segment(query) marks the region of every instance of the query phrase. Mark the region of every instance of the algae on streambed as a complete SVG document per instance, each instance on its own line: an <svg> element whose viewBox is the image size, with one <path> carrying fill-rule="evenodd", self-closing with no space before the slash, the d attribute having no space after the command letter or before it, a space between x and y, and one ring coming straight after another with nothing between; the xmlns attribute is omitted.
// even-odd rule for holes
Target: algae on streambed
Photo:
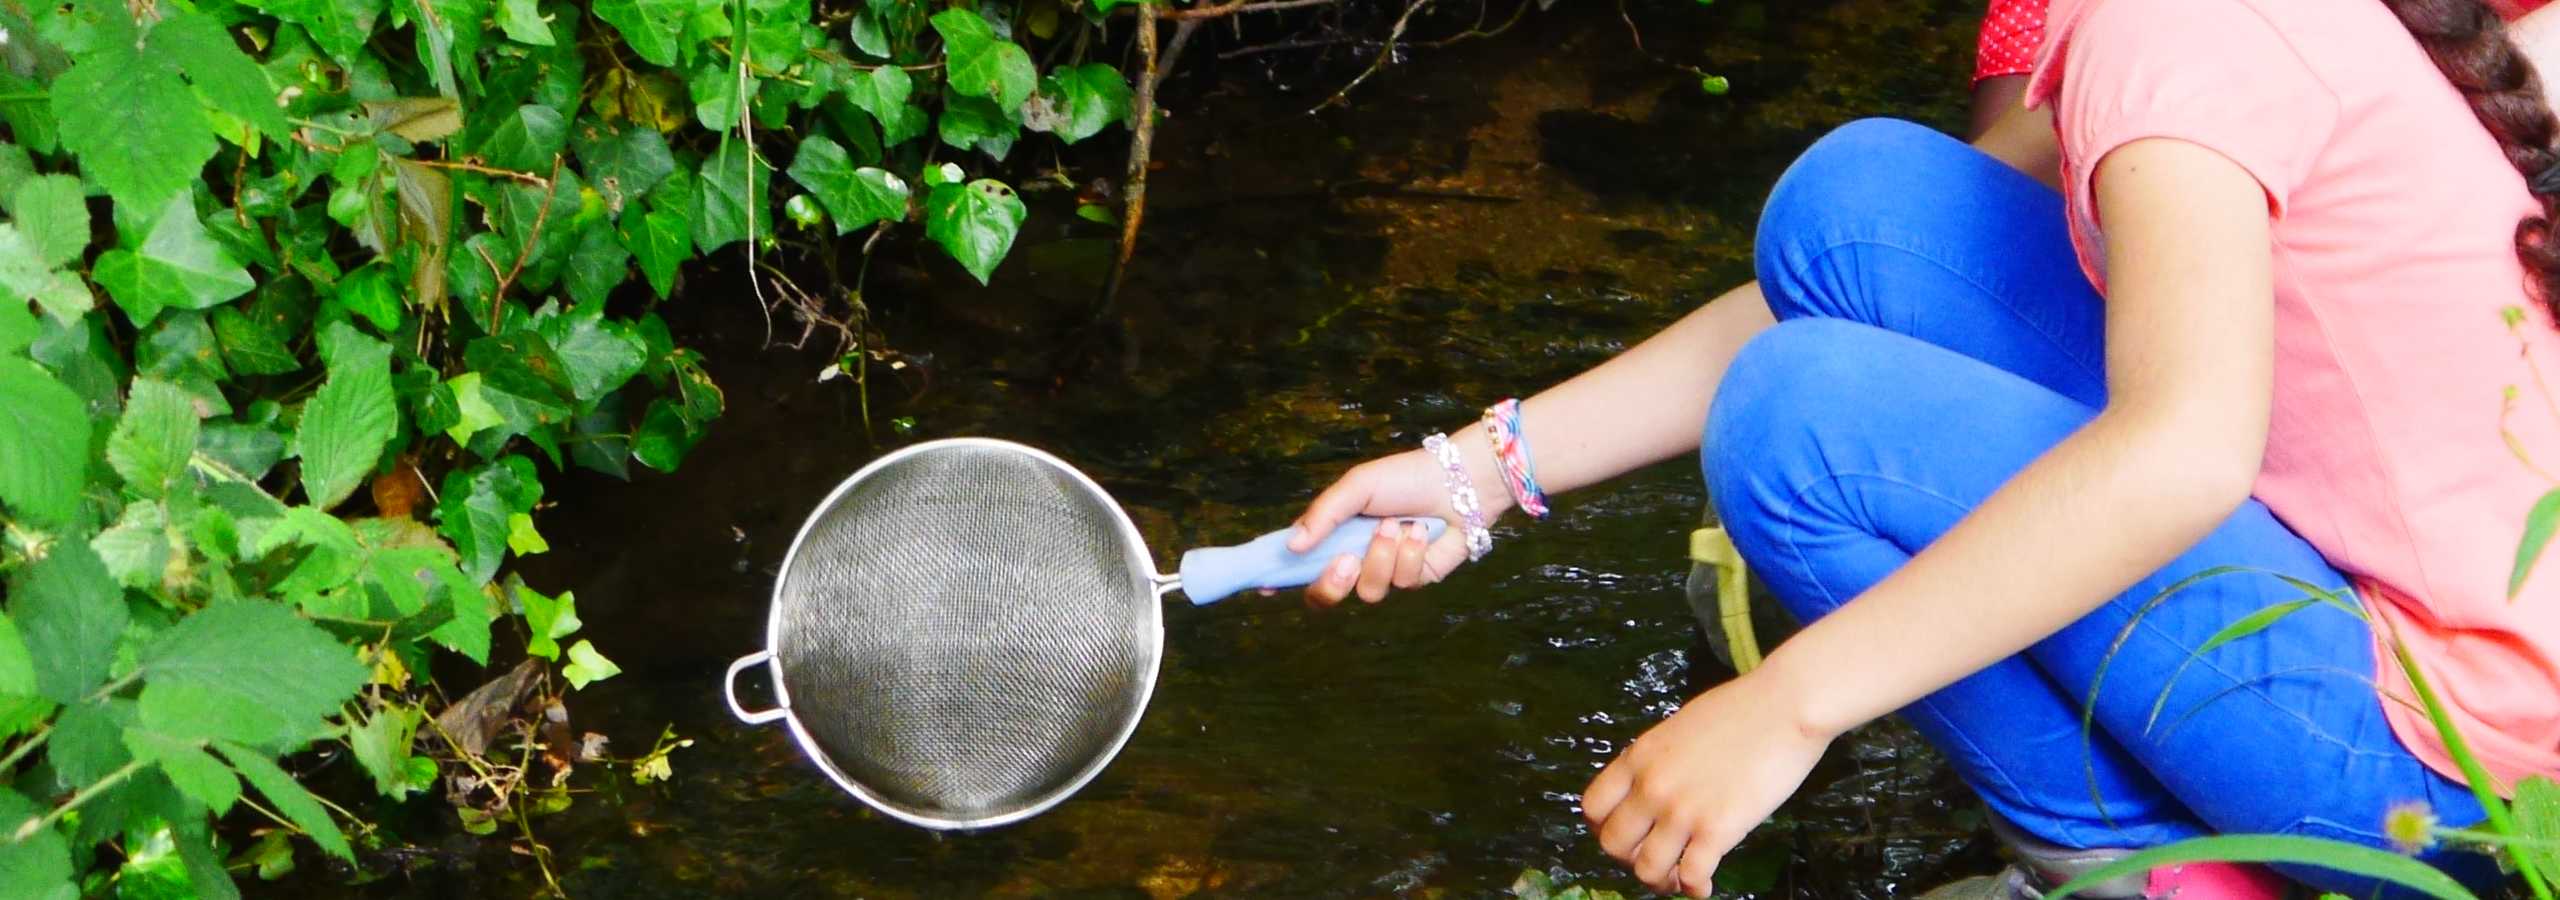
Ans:
<svg viewBox="0 0 2560 900"><path fill-rule="evenodd" d="M1797 151L1833 124L1880 113L1956 125L1977 5L1963 0L1668 3L1633 9L1648 51L1730 76L1730 95L1705 96L1693 76L1637 52L1612 5L1570 0L1498 37L1415 53L1363 87L1348 109L1302 114L1339 80L1257 85L1244 64L1169 83L1146 239L1102 349L1060 350L1092 294L1056 283L1095 272L1108 230L1074 219L1062 197L1038 195L1015 262L983 290L923 254L880 262L870 291L883 331L928 364L872 382L879 447L866 442L850 385L814 380L822 355L762 349L766 326L731 269L702 271L666 315L707 353L732 409L677 475L641 474L632 486L581 475L557 488L543 524L554 549L523 566L532 585L577 591L589 632L627 671L570 698L575 723L636 754L667 724L699 743L674 755L674 781L646 787L582 772L593 791L537 825L576 897L1308 896L1498 896L1524 866L1632 888L1587 835L1570 797L1620 745L1691 692L1695 637L1681 594L1685 539L1704 497L1694 464L1676 461L1565 500L1548 523L1504 527L1496 553L1437 588L1319 617L1285 597L1170 610L1165 670L1145 722L1114 765L1077 797L1040 818L985 834L931 835L866 812L805 762L782 728L736 725L717 696L720 669L761 645L771 575L795 527L826 490L880 449L925 437L981 433L1052 449L1093 475L1131 510L1159 558L1275 528L1340 467L1470 420L1478 404L1542 387L1600 361L1749 274L1749 234L1767 185ZM1794 801L1726 867L1768 897L1906 897L1937 877L1989 862L1970 799L1908 731L1888 723L1845 740ZM425 864L357 888L312 871L282 887L313 896L526 896L541 879L500 841L439 833L430 800L414 819Z"/></svg>

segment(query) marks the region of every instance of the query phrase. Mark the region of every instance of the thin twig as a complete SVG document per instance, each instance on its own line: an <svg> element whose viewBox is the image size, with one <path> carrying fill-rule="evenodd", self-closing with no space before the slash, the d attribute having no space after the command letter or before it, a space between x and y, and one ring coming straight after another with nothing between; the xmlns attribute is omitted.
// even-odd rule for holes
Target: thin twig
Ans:
<svg viewBox="0 0 2560 900"><path fill-rule="evenodd" d="M1096 313L1097 319L1111 310L1121 287L1142 224L1151 144L1155 126L1155 96L1159 70L1157 23L1160 19L1156 3L1140 3L1136 41L1143 63L1143 77L1138 80L1132 112L1134 127L1124 192L1125 198L1120 246Z"/></svg>
<svg viewBox="0 0 2560 900"><path fill-rule="evenodd" d="M16 830L9 839L12 844L21 843L107 790L119 784L146 766L145 763L137 759L112 772L100 780L81 789L61 805L40 818L28 821Z"/></svg>
<svg viewBox="0 0 2560 900"><path fill-rule="evenodd" d="M1252 46L1221 52L1217 58L1222 59L1230 59L1271 52L1339 45L1354 42L1355 38L1338 36L1321 39L1299 40Z"/></svg>
<svg viewBox="0 0 2560 900"><path fill-rule="evenodd" d="M491 298L491 311L488 335L495 336L499 334L503 325L503 300L509 287L536 251L551 208L558 192L556 183L563 161L556 153L551 178L545 189L542 202L524 244L508 271L501 276ZM494 269L494 260L489 260L484 249L482 253L484 261L489 261Z"/></svg>
<svg viewBox="0 0 2560 900"><path fill-rule="evenodd" d="M428 167L462 171L507 178L538 186L549 187L551 182L540 175L528 172L490 167L463 161L412 159L404 161Z"/></svg>
<svg viewBox="0 0 2560 900"><path fill-rule="evenodd" d="M1414 0L1396 22L1379 54L1369 67L1323 102L1308 111L1312 114L1347 101L1348 94L1395 59L1396 45L1414 16L1429 6L1432 0Z"/></svg>
<svg viewBox="0 0 2560 900"><path fill-rule="evenodd" d="M26 756L44 744L53 732L51 726L47 725L23 742L6 757L0 759L0 772L7 772Z"/></svg>
<svg viewBox="0 0 2560 900"><path fill-rule="evenodd" d="M1214 6L1197 7L1160 13L1160 18L1165 20L1182 21L1218 18L1238 14L1277 11L1318 6L1337 5L1342 0L1260 0L1256 2L1244 2L1240 1Z"/></svg>

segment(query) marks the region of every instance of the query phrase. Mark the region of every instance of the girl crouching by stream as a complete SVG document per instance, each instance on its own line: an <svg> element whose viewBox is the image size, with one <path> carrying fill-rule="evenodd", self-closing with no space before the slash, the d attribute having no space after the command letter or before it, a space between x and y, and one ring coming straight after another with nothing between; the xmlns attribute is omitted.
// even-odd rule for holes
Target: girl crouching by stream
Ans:
<svg viewBox="0 0 2560 900"><path fill-rule="evenodd" d="M1441 515L1453 526L1438 543L1393 528L1309 589L1318 606L1432 583L1491 546L1486 524L1512 509L1543 517L1547 498L1697 448L1721 521L1803 628L1751 673L1702 694L1634 741L1581 795L1595 838L1652 888L1705 897L1721 857L1792 794L1838 735L1899 710L1982 796L2027 864L1956 895L2036 897L2075 864L2213 832L2309 835L2386 848L2385 811L2422 807L2443 825L2470 826L2485 816L2475 786L2504 794L2529 775L2560 776L2560 572L2508 582L2527 512L2560 469L2560 403L2536 368L2560 365L2560 253L2550 220L2560 188L2552 109L2495 7L2477 0L2060 0L2051 6L2025 100L2055 115L2061 191L1972 147L1907 122L1859 121L1819 141L1775 186L1758 233L1758 286L1714 302L1614 361L1417 450L1357 466L1315 500L1300 521L1302 549L1351 516ZM2276 897L2274 878L2207 868L2160 872L2089 896ZM2492 783L2469 785L2392 659L2396 647L2425 671ZM2500 879L2492 859L2434 846L2421 857L2479 890ZM2310 594L2316 601L2248 637L2199 653L2227 625ZM2299 883L2362 898L2391 890L2336 871L2285 869Z"/></svg>

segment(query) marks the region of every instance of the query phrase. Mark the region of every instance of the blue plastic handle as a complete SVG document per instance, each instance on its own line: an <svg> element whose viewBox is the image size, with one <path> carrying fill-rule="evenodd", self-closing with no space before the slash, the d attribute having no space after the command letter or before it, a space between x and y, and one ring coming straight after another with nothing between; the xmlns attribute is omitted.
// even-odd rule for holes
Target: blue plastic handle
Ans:
<svg viewBox="0 0 2560 900"><path fill-rule="evenodd" d="M1336 527L1320 544L1303 554L1289 552L1287 545L1293 529L1277 530L1245 544L1228 547L1194 549L1182 557L1179 574L1182 589L1194 605L1206 606L1248 589L1283 589L1303 586L1314 581L1331 561L1344 555L1363 556L1374 535L1384 520L1359 516ZM1445 531L1446 523L1436 517L1407 520L1421 522L1434 541Z"/></svg>

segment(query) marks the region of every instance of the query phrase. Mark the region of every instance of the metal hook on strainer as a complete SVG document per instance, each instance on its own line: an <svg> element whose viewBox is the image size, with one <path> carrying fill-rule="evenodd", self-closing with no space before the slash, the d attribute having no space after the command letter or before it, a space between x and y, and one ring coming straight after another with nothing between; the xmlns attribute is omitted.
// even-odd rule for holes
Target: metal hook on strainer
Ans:
<svg viewBox="0 0 2560 900"><path fill-rule="evenodd" d="M990 827L1029 818L1060 802L1097 776L1131 736L1148 702L1163 654L1162 595L1178 588L1200 606L1244 590L1307 585L1337 556L1362 554L1381 520L1355 518L1305 554L1289 553L1285 528L1239 546L1190 550L1174 576L1158 573L1134 523L1096 483L1057 458L1028 446L980 437L920 443L883 456L838 485L804 524L785 556L771 602L767 648L731 664L723 690L734 715L750 724L785 721L805 754L845 791L889 816L935 830ZM737 698L737 677L760 664L771 673L776 707L751 712ZM1439 519L1422 519L1435 538L1445 526Z"/></svg>

